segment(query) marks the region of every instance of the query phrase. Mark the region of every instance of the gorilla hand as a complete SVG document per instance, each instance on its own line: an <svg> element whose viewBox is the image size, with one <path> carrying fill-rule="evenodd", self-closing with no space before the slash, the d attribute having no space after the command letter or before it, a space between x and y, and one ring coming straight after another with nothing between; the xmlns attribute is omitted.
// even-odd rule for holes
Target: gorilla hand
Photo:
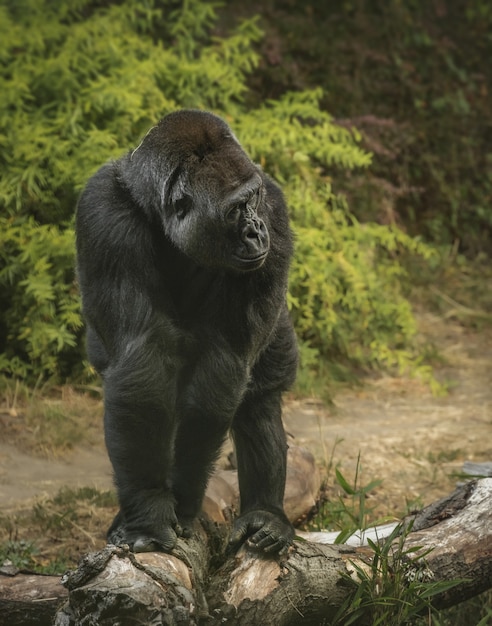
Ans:
<svg viewBox="0 0 492 626"><path fill-rule="evenodd" d="M241 544L246 540L246 544L249 548L267 553L274 553L285 554L294 539L295 532L292 525L283 513L273 513L269 511L261 510L253 510L242 515L234 522L233 529L230 540L230 545L233 550L237 550Z"/></svg>

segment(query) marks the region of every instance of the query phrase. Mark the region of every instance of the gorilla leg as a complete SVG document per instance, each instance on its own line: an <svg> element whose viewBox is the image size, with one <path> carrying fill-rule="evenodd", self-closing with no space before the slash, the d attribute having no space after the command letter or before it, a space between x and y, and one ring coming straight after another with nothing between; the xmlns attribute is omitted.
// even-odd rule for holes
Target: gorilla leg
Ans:
<svg viewBox="0 0 492 626"><path fill-rule="evenodd" d="M233 417L246 389L247 378L246 367L228 348L215 346L213 351L203 354L184 384L180 393L179 420L175 446L175 464L173 482L173 489L177 503L177 515L185 536L190 534L193 520L200 511L208 480L231 425Z"/></svg>
<svg viewBox="0 0 492 626"><path fill-rule="evenodd" d="M174 398L172 371L165 371L164 362L155 343L150 343L142 338L133 343L116 365L112 365L104 372L105 394L105 438L114 473L121 508L108 533L109 541L116 544L128 543L134 551L170 550L175 546L177 521L175 513L171 482L171 474L175 425L173 416Z"/></svg>

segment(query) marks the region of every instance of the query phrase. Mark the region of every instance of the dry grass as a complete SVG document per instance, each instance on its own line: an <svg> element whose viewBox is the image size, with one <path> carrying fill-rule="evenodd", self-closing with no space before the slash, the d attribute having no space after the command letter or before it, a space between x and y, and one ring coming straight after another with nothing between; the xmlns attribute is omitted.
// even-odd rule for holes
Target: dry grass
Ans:
<svg viewBox="0 0 492 626"><path fill-rule="evenodd" d="M25 565L29 569L45 569L52 563L51 569L60 574L68 567L73 567L84 553L101 549L106 544L105 534L117 510L116 498L114 492L101 492L91 488L73 489L63 488L54 497L38 499L34 505L20 510L7 512L0 515L0 546L4 546L3 551L10 549L13 554L8 556L13 559L21 552L28 552L29 562Z"/></svg>
<svg viewBox="0 0 492 626"><path fill-rule="evenodd" d="M72 386L53 387L44 390L40 389L30 390L20 383L2 380L0 408L0 434L2 441L12 443L20 449L35 455L47 457L58 457L66 455L77 446L91 444L101 439L101 428L102 412L101 391L95 387L89 392L78 392Z"/></svg>

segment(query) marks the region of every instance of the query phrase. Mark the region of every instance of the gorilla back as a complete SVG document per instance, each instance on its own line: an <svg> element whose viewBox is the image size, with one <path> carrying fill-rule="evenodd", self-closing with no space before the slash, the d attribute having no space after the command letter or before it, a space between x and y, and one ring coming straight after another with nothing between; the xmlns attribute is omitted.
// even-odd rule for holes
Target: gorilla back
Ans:
<svg viewBox="0 0 492 626"><path fill-rule="evenodd" d="M233 527L231 542L236 547L245 541L253 549L266 552L286 551L295 533L283 510L287 447L281 419L281 395L294 381L297 361L296 342L285 301L292 239L282 192L248 157L225 122L211 113L185 109L169 115L149 131L138 147L117 161L103 166L89 181L79 201L76 220L78 274L87 329L88 357L103 377L105 392L105 440L114 471L120 509L108 533L109 542L129 544L134 551L172 550L178 535L189 536L200 508L207 482L227 433L231 430L237 454L241 504L240 514Z"/></svg>

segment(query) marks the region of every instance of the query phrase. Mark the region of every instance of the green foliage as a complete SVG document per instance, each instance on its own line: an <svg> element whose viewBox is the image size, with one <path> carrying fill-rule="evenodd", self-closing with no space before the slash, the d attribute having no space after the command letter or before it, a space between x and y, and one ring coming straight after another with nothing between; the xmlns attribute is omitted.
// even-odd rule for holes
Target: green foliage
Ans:
<svg viewBox="0 0 492 626"><path fill-rule="evenodd" d="M38 225L31 216L24 219L0 217L0 300L4 313L2 321L6 326L6 345L0 357L0 370L24 378L42 373L53 374L57 372L60 359L77 344L77 338L81 325L80 308L73 273L73 255L74 247L73 230L61 229L55 225Z"/></svg>
<svg viewBox="0 0 492 626"><path fill-rule="evenodd" d="M361 624L402 626L406 624L442 626L477 623L480 616L486 615L480 623L487 624L487 598L490 594L484 594L484 600L475 599L459 607L445 611L437 611L431 604L437 595L447 592L462 581L436 581L426 562L427 553L418 547L406 548L405 541L412 529L412 524L402 524L397 525L386 538L375 541L364 535L369 547L366 563L351 563L352 573L344 575L344 581L352 590L330 623L337 625ZM333 467L334 448L326 469L329 477L334 469L335 478L334 482L338 489L337 495L330 493L322 502L315 517L309 524L310 530L340 530L334 543L343 544L353 535L387 522L392 520L387 519L375 520L367 500L382 481L376 479L364 484L361 479L362 471L360 453L357 460L354 479L350 480L337 468ZM477 619L476 623L469 620L471 612Z"/></svg>
<svg viewBox="0 0 492 626"><path fill-rule="evenodd" d="M461 249L471 256L480 250L489 253L492 233L492 155L490 137L492 121L492 66L484 61L492 56L492 13L489 0L471 0L467 2L448 2L367 0L360 2L350 0L345 2L291 3L286 11L285 3L273 1L274 9L264 18L284 45L282 63L264 74L262 92L269 95L290 87L301 79L304 85L320 85L325 89L324 106L347 124L352 123L360 129L366 145L375 155L371 172L362 179L349 178L346 189L356 201L350 205L364 219L393 220L437 243L451 245L458 241Z"/></svg>
<svg viewBox="0 0 492 626"><path fill-rule="evenodd" d="M22 541L7 541L0 544L0 565L8 564L20 570L26 570L47 575L59 574L67 569L68 563L65 559L61 558L45 563L44 559L40 558L39 551L33 543L21 540Z"/></svg>
<svg viewBox="0 0 492 626"><path fill-rule="evenodd" d="M438 626L437 618L440 614L431 606L434 597L451 589L461 581L436 581L431 570L427 567L426 558L430 552L417 547L407 548L404 541L412 530L412 524L402 524L397 525L385 539L373 541L366 535L369 550L366 563L351 563L352 572L344 576L345 582L353 589L332 620L333 625L361 624L402 626L406 624L420 624L418 617L427 612L429 620L421 623L429 623L432 615L434 625ZM354 534L388 521L388 519L374 521L371 515L373 511L367 505L367 497L381 484L381 480L373 480L366 484L361 482L361 462L359 454L353 481L348 480L339 469L335 468L335 481L341 491L336 497L332 495L322 503L316 516L309 525L313 530L332 529L340 530L335 543L343 544ZM330 474L332 469L331 461L327 469Z"/></svg>
<svg viewBox="0 0 492 626"><path fill-rule="evenodd" d="M321 501L317 514L309 526L316 530L340 530L335 542L341 544L346 542L355 532L366 529L369 525L373 509L367 505L367 497L383 482L379 480L373 480L366 484L361 484L361 466L359 453L353 482L349 481L339 468L335 468L335 480L339 490L336 496L331 494ZM384 521L375 522L372 518L371 525ZM328 471L332 469L330 464Z"/></svg>
<svg viewBox="0 0 492 626"><path fill-rule="evenodd" d="M458 605L442 611L434 611L432 615L432 626L490 626L492 623L492 590L484 593ZM416 622L416 626L428 626L429 620L422 621Z"/></svg>
<svg viewBox="0 0 492 626"><path fill-rule="evenodd" d="M297 228L298 240L298 254L293 266L291 300L293 316L306 353L313 368L320 360L335 363L340 375L347 366L361 368L380 367L397 371L416 371L415 355L410 348L416 327L410 305L402 290L406 280L405 271L398 261L398 256L403 253L419 253L425 257L429 255L428 249L395 228L371 224L362 225L349 213L340 198L327 197L327 190L314 191L312 186L300 187L291 195L294 215L307 204L317 219L312 221L302 220ZM429 369L419 364L417 369L422 376L429 377Z"/></svg>
<svg viewBox="0 0 492 626"><path fill-rule="evenodd" d="M389 624L396 626L412 623L415 618L427 611L430 618L433 611L432 600L435 596L447 592L462 581L435 581L432 571L427 567L425 559L429 552L423 553L420 547L405 548L405 539L411 531L411 524L405 528L400 524L383 542L374 542L368 538L368 543L372 551L371 559L367 567L352 562L356 584L355 591L339 610L332 623L347 626L351 624L369 623L373 626L385 626ZM347 574L346 579L348 584L354 585L354 579Z"/></svg>
<svg viewBox="0 0 492 626"><path fill-rule="evenodd" d="M433 384L430 368L420 363L411 346L416 328L410 305L403 292L407 277L405 270L399 261L401 255L417 255L427 261L433 253L431 249L395 227L372 223L362 224L351 214L343 197L337 196L332 191L332 177L337 171L365 167L370 164L370 156L359 148L353 135L345 129L334 124L332 118L318 107L323 92L316 90L299 93L291 93L243 115L235 124L239 137L255 159L281 183L288 202L296 236L296 253L292 269L289 302L301 346L300 389L307 393L314 380L322 374L327 362L331 377L346 377L353 368L365 369L376 367L417 374Z"/></svg>
<svg viewBox="0 0 492 626"><path fill-rule="evenodd" d="M10 541L0 544L0 564L4 564L6 562L10 562L15 567L19 569L28 569L33 564L33 554L35 551L33 544L23 541Z"/></svg>
<svg viewBox="0 0 492 626"><path fill-rule="evenodd" d="M0 565L10 564L19 569L24 569L45 574L61 574L69 567L75 566L80 557L80 548L81 536L84 535L88 546L94 549L96 538L101 537L101 525L109 524L117 509L117 495L112 491L99 491L90 487L73 489L65 487L50 499L38 499L31 510L19 511L0 516ZM32 537L34 541L19 540L18 537Z"/></svg>
<svg viewBox="0 0 492 626"><path fill-rule="evenodd" d="M226 110L245 91L244 76L257 60L251 46L260 34L254 20L245 21L231 38L210 40L206 35L214 19L216 3L190 0L178 11L175 2L127 0L98 8L91 2L79 2L76 11L68 8L69 2L26 0L21 12L17 3L6 3L10 10L3 8L4 35L0 43L0 57L4 62L0 79L0 165L4 171L0 183L0 200L8 215L34 215L41 223L71 219L79 190L88 178L101 164L125 151L165 113L182 106L206 107Z"/></svg>
<svg viewBox="0 0 492 626"><path fill-rule="evenodd" d="M39 501L33 506L32 517L33 523L44 529L45 532L52 531L66 531L76 524L80 515L80 506L84 504L94 507L108 508L117 506L117 498L115 492L105 491L101 492L94 488L90 487L85 487L74 489L68 487L64 487L51 499L47 501Z"/></svg>
<svg viewBox="0 0 492 626"><path fill-rule="evenodd" d="M259 64L254 45L262 36L255 19L244 20L226 37L212 36L218 4L204 0L188 0L179 5L173 0L125 0L103 4L87 0L53 2L49 0L2 1L0 42L0 182L1 232L0 299L3 311L0 328L1 369L16 376L72 376L79 373L83 355L79 306L74 282L72 217L78 193L87 179L101 164L138 144L139 138L163 115L179 107L210 108L225 117L254 159L282 185L290 207L297 239L296 259L292 268L290 304L301 344L304 390L308 390L310 378L328 371L342 376L354 368L384 367L415 370L420 367L411 348L415 329L410 307L401 289L406 275L398 260L407 253L428 257L428 249L397 229L375 224L360 224L349 211L344 200L332 193L332 179L353 169L366 167L372 159L358 147L358 135L334 123L328 114L320 110L321 90L291 93L252 109L245 104L246 78Z"/></svg>
<svg viewBox="0 0 492 626"><path fill-rule="evenodd" d="M260 35L254 20L245 21L229 39L211 38L208 33L215 18L216 3L190 0L178 9L175 2L128 0L102 7L90 1L60 2L25 0L21 2L2 2L1 15L0 60L0 210L0 300L3 310L0 328L0 369L20 377L44 375L66 376L74 373L76 362L81 362L80 311L74 282L73 235L71 224L77 196L88 177L106 161L122 154L164 114L181 106L233 109L245 90L244 75L257 60L252 45Z"/></svg>

